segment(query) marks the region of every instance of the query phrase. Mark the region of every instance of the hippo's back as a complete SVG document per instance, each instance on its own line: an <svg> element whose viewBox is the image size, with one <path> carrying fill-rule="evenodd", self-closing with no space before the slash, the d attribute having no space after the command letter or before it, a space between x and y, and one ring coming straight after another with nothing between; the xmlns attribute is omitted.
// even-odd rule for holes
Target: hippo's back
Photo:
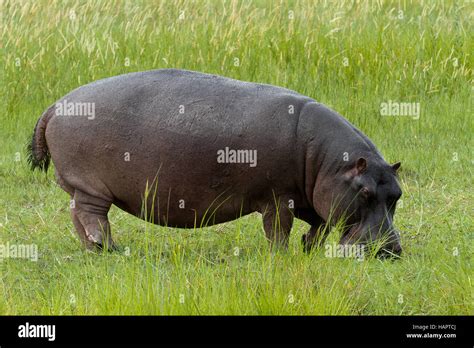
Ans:
<svg viewBox="0 0 474 348"><path fill-rule="evenodd" d="M125 74L96 81L81 87L66 95L65 98L86 98L93 99L100 104L104 104L108 106L115 104L133 108L140 108L146 110L145 106L166 104L170 105L181 102L177 105L202 104L212 104L216 110L225 110L231 105L239 104L239 109L252 107L257 104L283 96L292 96L299 99L310 99L291 90L275 86L241 81L220 76L185 70L171 69L161 69L142 72Z"/></svg>

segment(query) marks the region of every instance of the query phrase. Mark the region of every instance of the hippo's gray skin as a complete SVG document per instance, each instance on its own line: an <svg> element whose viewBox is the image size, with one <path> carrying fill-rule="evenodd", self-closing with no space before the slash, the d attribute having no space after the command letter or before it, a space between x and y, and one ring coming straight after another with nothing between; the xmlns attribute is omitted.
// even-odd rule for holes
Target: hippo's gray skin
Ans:
<svg viewBox="0 0 474 348"><path fill-rule="evenodd" d="M312 99L290 90L269 85L244 82L218 76L183 70L166 69L127 74L100 80L74 90L49 108L37 122L30 148L31 167L47 170L50 156L54 163L58 183L74 200L71 215L79 237L86 247L113 247L107 215L112 204L138 217L151 219L157 224L182 228L192 228L230 221L253 212L262 212L265 233L269 242L286 248L294 216L311 224L311 230L302 237L306 250L324 241L327 221L331 226L344 216L347 226L340 243L367 243L384 237L386 251L401 254L399 235L392 223L396 202L402 193L395 177L400 163L391 166L386 163L371 141L340 115ZM218 150L257 150L257 163L218 163ZM67 115L58 107L59 103L66 105L94 105L95 113ZM144 198L147 185L149 194L145 203Z"/></svg>

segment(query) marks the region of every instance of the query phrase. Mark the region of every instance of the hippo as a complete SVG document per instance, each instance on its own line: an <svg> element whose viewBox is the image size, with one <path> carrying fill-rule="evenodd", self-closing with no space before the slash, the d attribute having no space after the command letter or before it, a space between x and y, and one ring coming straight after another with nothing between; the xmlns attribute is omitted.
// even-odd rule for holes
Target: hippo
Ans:
<svg viewBox="0 0 474 348"><path fill-rule="evenodd" d="M310 229L302 238L304 250L309 252L314 246L323 244L330 229L340 221L344 222L340 243L346 245L364 245L383 240L383 252L398 256L402 251L399 232L393 222L396 204L402 193L396 176L400 163L388 164L368 137L335 111L311 98L291 90L271 85L247 82L199 72L175 69L161 69L126 74L99 80L77 88L49 107L37 121L28 150L30 167L46 171L52 158L57 184L71 196L70 211L77 235L86 248L112 250L116 247L111 235L108 212L112 205L138 217L159 225L177 228L198 228L227 222L255 212L261 212L265 234L272 248L287 248L294 217L310 224Z"/></svg>

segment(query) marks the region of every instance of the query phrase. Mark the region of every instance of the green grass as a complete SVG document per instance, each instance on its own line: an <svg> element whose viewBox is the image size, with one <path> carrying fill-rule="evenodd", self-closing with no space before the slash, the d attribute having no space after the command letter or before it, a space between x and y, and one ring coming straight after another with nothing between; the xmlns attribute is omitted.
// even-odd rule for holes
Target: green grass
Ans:
<svg viewBox="0 0 474 348"><path fill-rule="evenodd" d="M472 130L473 3L455 1L333 3L259 1L255 2L175 1L161 2L134 1L113 3L108 1L0 2L2 63L1 78L0 177L0 244L36 244L40 253L38 261L8 258L0 261L0 314L377 314L473 314L473 247ZM397 262L370 259L363 261L325 257L324 250L305 256L299 242L309 225L296 221L288 253L270 253L258 213L226 224L195 230L180 230L147 224L113 207L110 216L114 236L124 251L110 254L84 252L75 236L68 211L69 197L55 183L52 169L45 175L28 171L24 147L41 112L67 92L93 80L124 73L166 67L183 68L283 86L309 96L336 109L372 139L389 162L402 161L400 176L404 195L396 215L396 225L402 230L403 258ZM421 118L380 116L380 104L389 100L421 103ZM338 242L335 234L327 242Z"/></svg>

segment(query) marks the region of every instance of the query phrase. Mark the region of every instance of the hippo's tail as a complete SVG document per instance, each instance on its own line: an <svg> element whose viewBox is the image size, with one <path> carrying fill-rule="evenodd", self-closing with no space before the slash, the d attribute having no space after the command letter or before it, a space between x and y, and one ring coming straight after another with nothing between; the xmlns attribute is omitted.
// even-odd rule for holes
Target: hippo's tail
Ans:
<svg viewBox="0 0 474 348"><path fill-rule="evenodd" d="M45 137L45 133L47 125L51 117L54 113L54 108L50 107L40 118L37 122L35 128L33 132L32 139L27 144L27 160L30 166L31 170L38 168L42 171L46 172L48 168L50 161L50 154Z"/></svg>

